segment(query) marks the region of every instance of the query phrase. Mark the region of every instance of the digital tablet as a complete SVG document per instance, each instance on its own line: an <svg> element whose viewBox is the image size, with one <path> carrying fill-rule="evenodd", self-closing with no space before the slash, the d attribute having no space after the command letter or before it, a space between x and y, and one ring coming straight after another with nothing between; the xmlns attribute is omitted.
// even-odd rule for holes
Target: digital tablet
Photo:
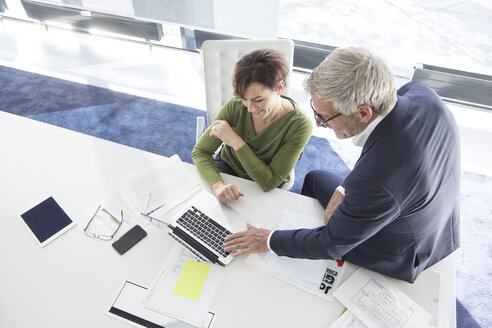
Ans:
<svg viewBox="0 0 492 328"><path fill-rule="evenodd" d="M40 247L43 247L77 224L71 219L54 199L53 197L50 197L45 200L24 213L20 215L22 221L26 226L31 234L38 243Z"/></svg>

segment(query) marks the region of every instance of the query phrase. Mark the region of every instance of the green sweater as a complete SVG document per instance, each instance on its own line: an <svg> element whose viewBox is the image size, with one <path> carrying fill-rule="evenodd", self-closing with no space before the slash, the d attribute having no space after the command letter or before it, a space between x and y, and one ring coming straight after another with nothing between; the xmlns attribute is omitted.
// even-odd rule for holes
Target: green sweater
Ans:
<svg viewBox="0 0 492 328"><path fill-rule="evenodd" d="M243 104L240 98L234 98L225 104L214 120L226 120L234 131L247 143L236 151L227 145L223 147L220 154L223 161L230 165L239 177L254 180L266 192L276 188L282 181L289 182L291 173L303 149L310 137L313 127L311 122L296 103L292 99L282 96L293 104L295 109L276 120L258 135L255 131L251 114ZM211 186L222 179L214 162L213 155L223 142L219 139L210 136L210 126L195 146L192 152L192 158L202 178Z"/></svg>

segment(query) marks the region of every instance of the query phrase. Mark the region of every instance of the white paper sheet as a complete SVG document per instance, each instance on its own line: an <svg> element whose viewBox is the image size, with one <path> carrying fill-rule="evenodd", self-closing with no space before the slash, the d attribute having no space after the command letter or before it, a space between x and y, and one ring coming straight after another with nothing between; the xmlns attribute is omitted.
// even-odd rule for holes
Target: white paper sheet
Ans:
<svg viewBox="0 0 492 328"><path fill-rule="evenodd" d="M146 213L157 210L160 206L162 213L164 208L168 211L201 190L201 186L200 181L191 175L186 169L177 155L169 158L161 165L144 169L140 172L135 172L124 177L120 183L120 187L124 194L135 215L139 217L142 212Z"/></svg>
<svg viewBox="0 0 492 328"><path fill-rule="evenodd" d="M274 252L270 252L265 255L262 265L264 271L292 284L293 285L310 293L321 297L329 301L333 300L333 293L340 283L347 265L342 265L332 260L318 260L296 259L285 257L278 257ZM288 211L284 211L281 222L278 229L284 230L304 228L310 229L318 227L323 225L323 218L315 218Z"/></svg>
<svg viewBox="0 0 492 328"><path fill-rule="evenodd" d="M402 292L391 284L389 280L382 275L366 269L361 268L353 274L335 291L334 296L350 311L369 328L402 328L427 327L433 317Z"/></svg>
<svg viewBox="0 0 492 328"><path fill-rule="evenodd" d="M271 251L266 257L264 263L263 270L283 276L290 279L305 281L318 284L323 274L324 260L295 259L287 257L280 257ZM323 219L311 217L288 211L284 211L278 230L285 230L305 228L310 229L323 225Z"/></svg>
<svg viewBox="0 0 492 328"><path fill-rule="evenodd" d="M143 302L148 292L148 288L139 284L126 280L118 292L115 298L111 303L106 314L112 317L131 325L135 327L148 327L147 323L152 323L163 327L184 328L192 328L193 326L170 317L158 312L145 308ZM212 328L215 316L215 312L209 312L202 328Z"/></svg>
<svg viewBox="0 0 492 328"><path fill-rule="evenodd" d="M367 328L367 326L363 323L349 311L347 310L333 323L327 328Z"/></svg>

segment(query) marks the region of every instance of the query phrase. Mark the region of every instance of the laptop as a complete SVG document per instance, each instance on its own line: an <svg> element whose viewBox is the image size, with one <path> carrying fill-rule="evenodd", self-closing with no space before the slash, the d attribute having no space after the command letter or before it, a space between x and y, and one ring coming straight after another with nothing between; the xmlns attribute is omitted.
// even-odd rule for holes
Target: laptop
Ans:
<svg viewBox="0 0 492 328"><path fill-rule="evenodd" d="M202 201L195 202L191 201L179 210L174 213L168 220L156 217L151 214L142 214L150 219L159 223L164 223L169 229L168 233L172 238L190 251L196 256L203 261L224 266L230 263L233 258L229 252L225 252L223 248L224 240L226 236L246 229L246 224L249 220L224 203L214 199L216 205L210 209L210 206L204 206L203 201L202 191L193 199ZM209 208L205 211L203 208Z"/></svg>

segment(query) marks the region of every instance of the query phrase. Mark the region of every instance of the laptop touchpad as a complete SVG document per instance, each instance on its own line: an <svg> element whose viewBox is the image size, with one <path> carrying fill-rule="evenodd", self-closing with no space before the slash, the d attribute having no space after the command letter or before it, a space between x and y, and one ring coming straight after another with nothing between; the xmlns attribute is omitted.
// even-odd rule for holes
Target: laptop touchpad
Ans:
<svg viewBox="0 0 492 328"><path fill-rule="evenodd" d="M248 222L252 224L251 220L250 220L234 210L232 207L223 202L219 202L220 204L210 213L212 217L216 218L225 228L234 233L242 231L247 229L246 224Z"/></svg>

